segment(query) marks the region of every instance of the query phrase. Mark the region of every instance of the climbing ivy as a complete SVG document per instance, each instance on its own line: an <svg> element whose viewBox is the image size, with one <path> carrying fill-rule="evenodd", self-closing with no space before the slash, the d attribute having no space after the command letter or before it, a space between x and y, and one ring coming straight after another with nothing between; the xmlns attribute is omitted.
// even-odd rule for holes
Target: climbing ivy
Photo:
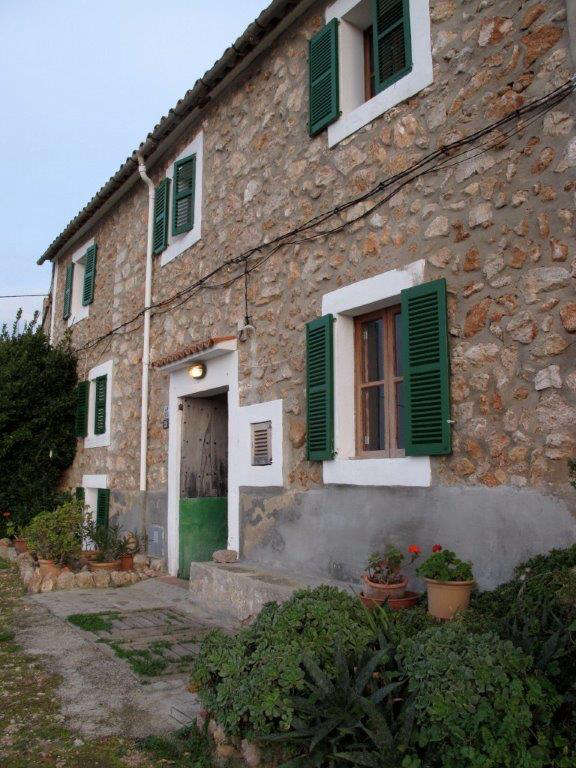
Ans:
<svg viewBox="0 0 576 768"><path fill-rule="evenodd" d="M74 421L76 402L76 362L67 339L53 348L39 323L37 314L31 322L21 323L21 310L10 329L5 323L0 331L0 537L6 534L8 523L18 531L40 511L57 505L63 496L57 490L63 472L73 461L76 448Z"/></svg>

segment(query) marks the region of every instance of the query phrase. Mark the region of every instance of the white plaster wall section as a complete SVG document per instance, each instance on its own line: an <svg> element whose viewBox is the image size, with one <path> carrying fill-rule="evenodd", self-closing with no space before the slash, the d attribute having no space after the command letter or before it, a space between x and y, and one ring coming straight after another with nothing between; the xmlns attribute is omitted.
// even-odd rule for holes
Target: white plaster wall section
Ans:
<svg viewBox="0 0 576 768"><path fill-rule="evenodd" d="M206 376L200 380L193 380L188 373L191 359L183 363L181 368L173 369L170 374L169 391L168 481L167 551L168 555L168 568L171 575L176 575L178 570L179 535L180 470L182 429L182 412L179 407L182 398L192 395L206 396L226 391L228 396L228 547L239 550L239 485L240 481L239 424L238 366L237 351L228 349L218 357L210 357L200 354L192 359L207 359Z"/></svg>
<svg viewBox="0 0 576 768"><path fill-rule="evenodd" d="M90 305L82 306L82 298L84 283L84 259L87 251L94 243L94 237L73 253L72 262L74 266L72 294L71 309L71 313L67 323L69 327L89 316Z"/></svg>
<svg viewBox="0 0 576 768"><path fill-rule="evenodd" d="M171 179L168 232L168 246L161 255L161 266L167 264L201 239L203 184L203 157L204 137L201 131L191 143L187 145L171 163L166 171L166 177ZM196 172L194 218L194 226L190 231L174 236L172 232L172 221L173 209L172 202L174 191L173 185L174 165L177 160L196 154Z"/></svg>
<svg viewBox="0 0 576 768"><path fill-rule="evenodd" d="M326 23L334 18L340 19L339 32L340 90L341 117L328 127L328 146L332 147L393 107L416 94L433 82L433 69L431 44L429 0L409 0L409 7L411 31L412 59L413 63L411 71L368 101L364 101L363 52L360 48L360 36L351 29L352 25L346 20L361 3L356 0L338 0L325 10Z"/></svg>
<svg viewBox="0 0 576 768"><path fill-rule="evenodd" d="M113 377L113 360L109 360L91 369L88 374L88 380L90 383L89 392L88 415L88 433L84 440L84 448L103 447L109 447L111 442L112 407ZM95 409L95 379L102 375L107 375L106 410L106 428L103 434L94 435Z"/></svg>
<svg viewBox="0 0 576 768"><path fill-rule="evenodd" d="M239 461L239 480L241 486L254 487L283 487L283 400L277 400L241 407L239 413ZM271 421L272 439L272 464L263 466L252 466L251 459L251 424L266 421Z"/></svg>
<svg viewBox="0 0 576 768"><path fill-rule="evenodd" d="M425 260L418 260L401 269L392 270L341 288L324 295L322 305L322 314L333 314L335 318L334 333L334 417L336 458L322 463L324 484L362 485L367 486L405 486L428 487L431 483L431 467L429 457L373 458L355 458L355 411L354 368L354 317L399 302L401 290L424 282Z"/></svg>

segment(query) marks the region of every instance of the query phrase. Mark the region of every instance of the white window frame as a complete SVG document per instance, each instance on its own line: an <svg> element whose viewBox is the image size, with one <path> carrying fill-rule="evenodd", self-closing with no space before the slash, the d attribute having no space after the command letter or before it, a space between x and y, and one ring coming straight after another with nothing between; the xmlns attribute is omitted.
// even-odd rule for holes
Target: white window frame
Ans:
<svg viewBox="0 0 576 768"><path fill-rule="evenodd" d="M110 360L91 369L88 374L89 388L88 415L88 426L87 435L84 439L84 448L105 447L111 446L111 423L112 399L113 361ZM106 431L102 434L95 434L94 429L95 415L94 411L95 407L95 393L96 387L95 382L96 378L103 375L107 375L106 412Z"/></svg>
<svg viewBox="0 0 576 768"><path fill-rule="evenodd" d="M203 130L189 143L172 162L166 171L165 177L171 179L168 212L168 243L167 247L160 256L160 263L163 267L201 239L203 183L203 159L204 137ZM194 227L187 232L176 235L172 234L173 201L174 189L174 166L176 162L192 155L196 155L196 163L194 219Z"/></svg>
<svg viewBox="0 0 576 768"><path fill-rule="evenodd" d="M70 316L67 322L68 328L89 316L90 305L83 306L82 299L84 286L85 266L85 259L88 249L93 246L96 241L92 238L73 254L71 261L74 265L73 283L72 287Z"/></svg>
<svg viewBox="0 0 576 768"><path fill-rule="evenodd" d="M335 456L333 460L323 462L323 479L325 484L336 484L370 486L399 486L428 487L431 483L431 458L407 456L392 458L369 458L356 456L355 407L355 349L354 318L372 311L399 303L401 291L424 282L425 260L421 259L401 269L391 270L325 294L322 303L322 314L331 314L335 317L334 330L334 422Z"/></svg>
<svg viewBox="0 0 576 768"><path fill-rule="evenodd" d="M365 0L338 0L325 10L325 19L327 23L336 17L339 21L339 54L340 108L342 113L339 119L328 127L328 146L332 147L406 99L410 98L433 82L433 71L429 4L428 0L409 0L412 54L412 70L368 101L364 101L364 51L363 32L357 27L346 20L346 16Z"/></svg>
<svg viewBox="0 0 576 768"><path fill-rule="evenodd" d="M94 523L96 521L98 494L98 489L108 489L108 475L84 475L82 479L82 486L84 490L84 504L88 507L88 511ZM84 539L83 545L84 549L93 549L94 547L92 540Z"/></svg>

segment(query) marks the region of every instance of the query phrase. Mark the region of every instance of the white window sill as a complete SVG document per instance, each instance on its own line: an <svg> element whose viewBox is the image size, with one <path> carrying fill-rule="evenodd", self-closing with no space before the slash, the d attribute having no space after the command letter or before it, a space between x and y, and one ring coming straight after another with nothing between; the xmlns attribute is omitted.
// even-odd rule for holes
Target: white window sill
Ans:
<svg viewBox="0 0 576 768"><path fill-rule="evenodd" d="M163 252L160 259L161 266L165 265L173 260L201 239L201 227L198 225L188 232L180 235L174 236L168 247Z"/></svg>
<svg viewBox="0 0 576 768"><path fill-rule="evenodd" d="M82 320L89 317L89 307L87 306L75 311L73 315L70 316L67 322L68 328L76 324Z"/></svg>
<svg viewBox="0 0 576 768"><path fill-rule="evenodd" d="M402 457L398 458L359 459L355 458L347 459L338 459L323 462L323 480L326 485L330 484L364 486L386 486L427 487L431 486L431 467L429 457Z"/></svg>
<svg viewBox="0 0 576 768"><path fill-rule="evenodd" d="M84 448L109 447L110 445L110 438L109 434L105 433L101 435L90 435L84 438Z"/></svg>

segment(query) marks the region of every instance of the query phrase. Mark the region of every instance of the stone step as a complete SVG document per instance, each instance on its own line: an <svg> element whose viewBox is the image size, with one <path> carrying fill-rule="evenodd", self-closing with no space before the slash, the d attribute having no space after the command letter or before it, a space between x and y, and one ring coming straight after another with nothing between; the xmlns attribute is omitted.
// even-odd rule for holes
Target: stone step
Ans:
<svg viewBox="0 0 576 768"><path fill-rule="evenodd" d="M265 604L272 601L282 603L289 599L296 590L328 584L347 591L348 584L327 579L308 577L278 570L263 569L257 565L244 562L233 564L222 564L211 562L192 562L190 569L190 596L193 602L244 621L256 616Z"/></svg>

